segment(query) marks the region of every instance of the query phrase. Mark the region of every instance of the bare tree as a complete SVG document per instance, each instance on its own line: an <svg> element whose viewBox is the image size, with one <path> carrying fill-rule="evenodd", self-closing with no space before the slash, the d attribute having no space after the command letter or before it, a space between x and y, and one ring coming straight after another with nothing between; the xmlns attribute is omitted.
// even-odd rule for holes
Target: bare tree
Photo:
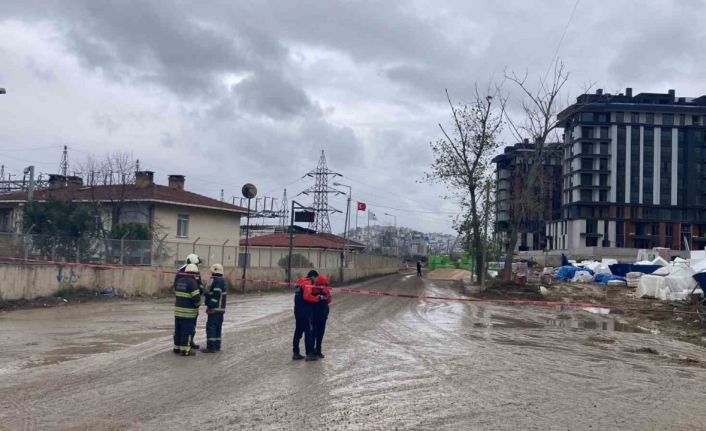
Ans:
<svg viewBox="0 0 706 431"><path fill-rule="evenodd" d="M520 158L518 169L522 169L521 180L516 182L510 203L510 220L509 245L504 262L503 281L511 279L513 254L517 244L520 231L530 217L544 216L545 198L547 189L551 180L545 168L545 161L550 150L548 146L552 140L559 141L556 131L559 124L557 117L563 106L559 96L569 76L562 61L555 60L549 73L537 81L536 88L528 79L528 73L520 76L513 72L506 72L505 77L519 88L523 96L521 118L514 122L507 114L506 117L513 133L520 143L527 138L533 145L532 150L527 156Z"/></svg>
<svg viewBox="0 0 706 431"><path fill-rule="evenodd" d="M470 103L455 105L446 90L447 101L451 110L452 130L448 130L439 123L443 138L430 144L435 156L429 172L426 175L428 180L440 182L446 185L455 198L459 199L464 209L463 217L456 226L459 231L466 239L464 248L474 254L478 278L481 284L486 272L483 252L483 233L482 216L483 186L489 175L489 167L492 157L500 145L498 139L504 123L505 99L500 92L500 86L488 90L486 95L481 95L476 85L474 98Z"/></svg>

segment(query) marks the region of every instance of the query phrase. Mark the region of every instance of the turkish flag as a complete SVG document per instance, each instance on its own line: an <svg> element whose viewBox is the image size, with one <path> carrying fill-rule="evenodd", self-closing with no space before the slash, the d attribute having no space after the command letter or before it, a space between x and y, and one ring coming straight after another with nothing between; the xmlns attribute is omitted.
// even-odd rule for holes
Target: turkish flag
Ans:
<svg viewBox="0 0 706 431"><path fill-rule="evenodd" d="M357 202L357 210L360 211L366 211L366 204L362 202Z"/></svg>

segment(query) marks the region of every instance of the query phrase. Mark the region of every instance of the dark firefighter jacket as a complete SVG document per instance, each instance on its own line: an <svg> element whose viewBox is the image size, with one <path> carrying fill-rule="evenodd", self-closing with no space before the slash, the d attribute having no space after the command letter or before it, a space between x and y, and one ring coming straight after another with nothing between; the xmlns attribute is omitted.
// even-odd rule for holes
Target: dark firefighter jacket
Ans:
<svg viewBox="0 0 706 431"><path fill-rule="evenodd" d="M213 276L211 286L206 295L206 307L214 312L219 313L217 312L223 313L226 307L227 293L227 284L225 278L221 275Z"/></svg>
<svg viewBox="0 0 706 431"><path fill-rule="evenodd" d="M178 278L176 282L174 291L175 295L175 317L182 318L196 318L198 314L198 309L201 302L201 295L198 283L193 276L184 275Z"/></svg>

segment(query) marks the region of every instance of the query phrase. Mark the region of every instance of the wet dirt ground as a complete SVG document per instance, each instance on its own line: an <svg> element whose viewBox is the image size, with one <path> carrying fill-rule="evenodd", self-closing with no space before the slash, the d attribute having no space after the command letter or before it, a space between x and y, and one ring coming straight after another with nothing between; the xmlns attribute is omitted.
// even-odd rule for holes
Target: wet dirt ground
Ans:
<svg viewBox="0 0 706 431"><path fill-rule="evenodd" d="M335 297L324 344L326 359L316 362L291 361L292 294L235 295L226 315L222 353L184 358L171 353L172 311L170 301L125 301L7 312L0 315L0 429L122 430L207 429L362 429L366 430L413 429L636 429L706 429L706 351L701 347L627 325L612 316L530 307L515 307L339 294ZM411 275L394 275L361 283L357 287L405 293L459 296L455 287L449 283L422 279ZM203 340L204 315L199 318L198 342Z"/></svg>

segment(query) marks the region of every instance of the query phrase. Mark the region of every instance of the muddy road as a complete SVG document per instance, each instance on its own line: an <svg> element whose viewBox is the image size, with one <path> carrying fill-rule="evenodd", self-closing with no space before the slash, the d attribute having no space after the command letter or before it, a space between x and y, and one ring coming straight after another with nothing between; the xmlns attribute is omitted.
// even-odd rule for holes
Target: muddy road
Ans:
<svg viewBox="0 0 706 431"><path fill-rule="evenodd" d="M277 430L310 429L600 429L706 429L706 353L703 348L626 326L611 317L531 307L511 307L338 294L334 300L324 345L326 359L316 362L291 361L292 299L290 294L235 296L226 315L223 353L184 358L171 354L172 316L170 302L114 302L0 313L0 429L16 430L45 429L77 430L252 429ZM395 275L359 284L365 288L410 293L459 296L454 288L444 282L424 280L411 275ZM205 339L201 315L197 342Z"/></svg>

